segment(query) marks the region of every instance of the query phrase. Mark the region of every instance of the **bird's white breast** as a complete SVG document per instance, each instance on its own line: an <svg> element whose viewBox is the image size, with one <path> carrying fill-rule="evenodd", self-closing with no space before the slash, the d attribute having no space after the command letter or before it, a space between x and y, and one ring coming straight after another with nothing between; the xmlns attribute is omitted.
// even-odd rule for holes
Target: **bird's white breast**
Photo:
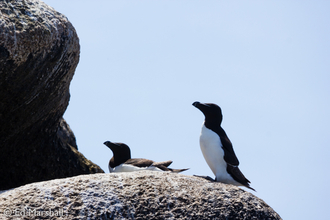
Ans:
<svg viewBox="0 0 330 220"><path fill-rule="evenodd" d="M130 164L122 164L117 166L113 168L112 169L109 165L109 169L110 173L115 172L130 172L146 170L155 171L162 171L162 170L154 166L144 167L137 167Z"/></svg>
<svg viewBox="0 0 330 220"><path fill-rule="evenodd" d="M226 169L227 165L224 159L224 152L222 148L222 144L220 138L217 133L209 129L203 125L201 132L200 139L200 144L201 150L206 161L212 171L216 177L217 181L223 182L226 183L232 183L234 181L232 177L228 174Z"/></svg>

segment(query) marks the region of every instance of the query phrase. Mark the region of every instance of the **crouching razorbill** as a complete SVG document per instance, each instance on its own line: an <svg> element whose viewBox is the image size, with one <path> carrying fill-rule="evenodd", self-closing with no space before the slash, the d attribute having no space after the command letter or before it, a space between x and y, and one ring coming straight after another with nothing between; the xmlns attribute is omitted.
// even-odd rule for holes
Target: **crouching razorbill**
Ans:
<svg viewBox="0 0 330 220"><path fill-rule="evenodd" d="M153 161L148 159L136 158L131 159L131 154L130 149L126 144L122 143L115 143L108 141L107 141L103 143L113 151L113 156L110 160L109 163L109 169L110 173L113 172L129 172L146 170L157 171L169 171L177 173L184 171L189 169L173 169L168 167L172 162L173 161L155 162Z"/></svg>
<svg viewBox="0 0 330 220"><path fill-rule="evenodd" d="M197 108L204 114L205 118L200 137L200 147L204 157L208 165L214 174L215 176L215 181L240 186L244 186L250 189L255 190L249 186L250 181L242 174L238 167L239 163L237 158L233 149L232 144L225 132L221 126L222 118L222 113L221 109L218 105L211 103L206 103L194 102L193 105Z"/></svg>

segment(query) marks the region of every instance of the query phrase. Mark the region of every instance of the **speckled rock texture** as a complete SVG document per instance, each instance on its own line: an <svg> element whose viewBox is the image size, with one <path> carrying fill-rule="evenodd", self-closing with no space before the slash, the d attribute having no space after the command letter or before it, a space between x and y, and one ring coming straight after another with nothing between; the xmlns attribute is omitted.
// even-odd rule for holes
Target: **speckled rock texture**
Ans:
<svg viewBox="0 0 330 220"><path fill-rule="evenodd" d="M6 189L33 182L84 174L103 172L98 166L89 161L81 154L77 150L74 136L68 125L62 117L68 105L70 96L69 91L69 86L79 59L80 47L78 38L75 29L65 16L59 13L41 1L35 0L0 0L0 162L0 189Z"/></svg>
<svg viewBox="0 0 330 220"><path fill-rule="evenodd" d="M84 175L75 177L30 184L0 194L0 217L11 219L19 217L26 219L33 219L39 214L39 218L52 219L135 219L212 219L244 220L282 219L277 213L262 200L238 187L209 181L201 178L166 172L141 171L139 172Z"/></svg>

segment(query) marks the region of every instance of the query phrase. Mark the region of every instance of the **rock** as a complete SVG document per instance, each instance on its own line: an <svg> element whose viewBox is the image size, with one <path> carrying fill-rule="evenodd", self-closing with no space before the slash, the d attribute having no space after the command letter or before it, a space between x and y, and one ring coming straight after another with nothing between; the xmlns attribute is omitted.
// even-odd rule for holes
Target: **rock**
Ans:
<svg viewBox="0 0 330 220"><path fill-rule="evenodd" d="M0 189L6 189L32 182L99 172L103 172L100 167L87 160L83 155L78 152L74 135L62 117L68 105L70 96L69 91L69 86L79 59L80 47L78 38L74 28L67 18L41 1L35 0L8 0L0 2L0 162Z"/></svg>
<svg viewBox="0 0 330 220"><path fill-rule="evenodd" d="M29 184L0 194L0 215L13 219L20 217L26 219L34 219L37 214L48 219L154 219L248 219L269 220L282 218L262 200L252 194L232 185L213 182L200 178L167 172L143 171L139 172L85 175L69 178Z"/></svg>
<svg viewBox="0 0 330 220"><path fill-rule="evenodd" d="M57 130L57 134L63 145L68 144L78 150L77 144L76 143L76 139L74 135L74 134L69 126L66 121L62 118L60 120L59 129Z"/></svg>

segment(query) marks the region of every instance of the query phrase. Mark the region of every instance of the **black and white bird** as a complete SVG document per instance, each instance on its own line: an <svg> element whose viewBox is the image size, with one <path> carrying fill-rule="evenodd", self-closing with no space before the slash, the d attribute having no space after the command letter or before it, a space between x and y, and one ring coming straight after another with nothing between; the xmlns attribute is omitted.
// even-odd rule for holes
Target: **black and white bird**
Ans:
<svg viewBox="0 0 330 220"><path fill-rule="evenodd" d="M211 103L206 103L194 102L193 105L197 108L204 114L205 118L204 124L203 124L200 137L200 147L204 157L208 165L214 174L215 176L215 181L240 186L244 186L250 189L255 190L249 186L250 182L242 173L238 167L239 162L236 156L231 142L225 132L221 126L221 123L223 118L221 109L218 105Z"/></svg>
<svg viewBox="0 0 330 220"><path fill-rule="evenodd" d="M115 143L108 141L107 141L103 143L113 151L113 157L110 159L109 164L109 169L110 173L113 172L130 172L146 170L155 171L169 171L177 173L184 171L189 169L173 169L168 167L172 162L173 161L155 162L153 161L148 159L136 158L131 159L131 154L130 149L126 144L122 143Z"/></svg>

